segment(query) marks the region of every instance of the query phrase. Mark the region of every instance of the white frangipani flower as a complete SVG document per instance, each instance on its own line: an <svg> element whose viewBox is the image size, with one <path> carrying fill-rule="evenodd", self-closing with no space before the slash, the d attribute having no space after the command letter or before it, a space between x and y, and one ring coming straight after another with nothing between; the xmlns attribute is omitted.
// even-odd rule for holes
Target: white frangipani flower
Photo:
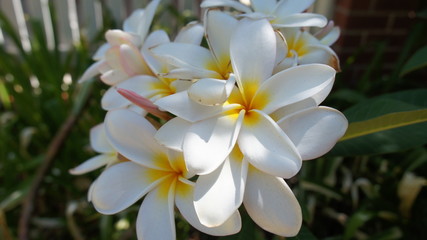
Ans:
<svg viewBox="0 0 427 240"><path fill-rule="evenodd" d="M236 78L237 85L226 102L222 104L213 106L202 105L191 100L186 92L181 92L161 99L154 103L161 108L179 116L164 124L157 135L158 140L168 146L178 149L182 148L188 169L198 174L207 174L218 168L233 149L236 143L249 163L258 169L274 176L289 178L295 175L301 167L301 156L293 142L273 119L270 114L289 105L313 98L320 103L327 95L334 80L335 70L326 65L316 64L304 65L288 69L271 76L275 65L276 47L276 37L273 29L266 19L253 20L249 19L242 19L231 40L230 51L232 65Z"/></svg>
<svg viewBox="0 0 427 240"><path fill-rule="evenodd" d="M102 80L109 85L113 85L124 80L127 76L137 74L133 71L142 72L149 72L149 70L139 58L138 49L143 43L147 35L160 0L154 0L149 3L145 9L137 9L124 21L123 30L111 30L107 31L106 36L108 42L99 47L93 58L96 62L91 65L84 73L78 82L84 82L94 77L100 73L102 73ZM121 55L123 63L119 61ZM132 60L137 60L137 62L133 62ZM142 66L142 69L137 68Z"/></svg>
<svg viewBox="0 0 427 240"><path fill-rule="evenodd" d="M104 123L101 123L91 128L90 133L90 145L92 149L96 152L101 154L96 156L89 159L78 166L74 168L69 170L70 174L78 175L86 173L97 169L104 166L109 165L119 162L117 152L109 142L106 136L105 132Z"/></svg>
<svg viewBox="0 0 427 240"><path fill-rule="evenodd" d="M327 19L323 16L319 14L307 13L302 12L312 5L315 0L279 0L281 1L273 0L250 0L250 7L233 0L206 0L201 4L201 8L231 7L246 14L243 15L252 18L267 18L275 28L292 27L324 27L327 23Z"/></svg>
<svg viewBox="0 0 427 240"><path fill-rule="evenodd" d="M106 131L111 143L117 151L131 161L116 164L105 170L93 185L92 190L92 201L96 209L103 214L112 214L122 211L140 199L145 196L140 208L136 224L138 239L151 240L176 240L174 217L174 205L178 208L183 217L193 226L201 231L213 235L229 235L240 231L241 223L239 214L236 210L223 224L213 227L207 227L200 223L193 205L194 183L189 180L194 175L187 170L181 152L166 149L154 140L155 128L143 117L131 111L124 109L109 111L105 119Z"/></svg>

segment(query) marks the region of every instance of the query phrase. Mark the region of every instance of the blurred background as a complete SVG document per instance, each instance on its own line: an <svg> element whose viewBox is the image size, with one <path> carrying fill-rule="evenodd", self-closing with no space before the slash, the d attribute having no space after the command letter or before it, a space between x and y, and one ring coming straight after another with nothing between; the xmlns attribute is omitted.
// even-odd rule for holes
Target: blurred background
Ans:
<svg viewBox="0 0 427 240"><path fill-rule="evenodd" d="M99 171L80 176L69 175L68 170L96 154L89 146L89 129L102 121L105 113L100 106L100 98L108 87L97 80L77 85L77 80L92 62L91 57L104 40L104 32L108 29L121 28L122 22L135 9L145 7L149 0L0 0L0 239L99 239L103 240L136 239L134 228L138 205L113 216L105 216L96 212L86 198L89 185L99 175ZM427 239L427 148L427 124L425 118L406 125L340 142L329 154L317 160L305 162L299 175L287 181L294 191L303 209L304 223L300 234L293 239L361 239ZM351 122L364 121L388 114L412 111L426 111L427 101L427 0L318 0L309 11L323 14L341 28L341 37L333 47L340 58L342 71L338 73L334 89L324 104L342 110ZM179 28L191 21L201 19L200 0L163 0L154 19L152 29L165 29L172 38ZM246 216L242 208L243 230L237 235L219 238L198 233L177 215L177 239L236 239L275 240L284 239L262 231Z"/></svg>

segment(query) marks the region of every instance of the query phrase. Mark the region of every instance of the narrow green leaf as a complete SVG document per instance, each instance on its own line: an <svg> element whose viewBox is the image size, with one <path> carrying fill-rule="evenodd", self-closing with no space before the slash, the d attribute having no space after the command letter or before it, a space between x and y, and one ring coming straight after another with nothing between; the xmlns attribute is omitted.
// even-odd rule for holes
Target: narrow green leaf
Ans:
<svg viewBox="0 0 427 240"><path fill-rule="evenodd" d="M350 124L346 133L340 140L341 141L349 140L350 139L367 135L378 132L410 125L420 123L427 122L427 109L421 109L423 110L418 110L402 112L392 113L388 114L372 119L364 121L356 122Z"/></svg>
<svg viewBox="0 0 427 240"><path fill-rule="evenodd" d="M352 239L356 231L368 221L374 217L376 215L372 212L363 211L359 211L352 215L347 222L345 227L343 240Z"/></svg>
<svg viewBox="0 0 427 240"><path fill-rule="evenodd" d="M402 69L399 76L401 77L411 72L416 70L427 66L427 46L425 46L413 54L405 64Z"/></svg>

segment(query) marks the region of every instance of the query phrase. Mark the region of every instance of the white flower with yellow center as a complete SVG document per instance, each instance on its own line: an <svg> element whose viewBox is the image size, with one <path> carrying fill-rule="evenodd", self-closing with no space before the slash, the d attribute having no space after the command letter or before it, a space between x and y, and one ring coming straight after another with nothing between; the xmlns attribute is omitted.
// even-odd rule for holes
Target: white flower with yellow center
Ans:
<svg viewBox="0 0 427 240"><path fill-rule="evenodd" d="M109 111L105 119L106 131L111 143L118 151L122 155L131 161L116 164L105 170L93 185L92 190L92 201L96 209L103 214L113 214L126 209L144 196L138 215L136 227L138 239L151 240L176 240L174 217L174 206L176 205L182 216L193 226L201 231L213 235L227 235L239 232L241 225L239 213L236 211L221 225L209 228L201 224L197 216L193 203L194 183L187 179L195 176L187 170L183 158L182 153L167 149L157 143L154 138L156 130L146 119L134 112L124 109Z"/></svg>
<svg viewBox="0 0 427 240"><path fill-rule="evenodd" d="M268 18L273 26L274 28L293 27L308 27L312 26L317 27L324 27L327 23L327 19L323 16L319 14L307 13L302 13L312 5L315 0L279 0L281 1L273 0L250 0L250 7L237 1L231 0L205 0L201 5L202 8L230 7L244 13L244 16L252 18Z"/></svg>
<svg viewBox="0 0 427 240"><path fill-rule="evenodd" d="M333 67L336 71L340 71L339 60L338 56L336 54L329 46L336 41L339 36L339 28L331 26L330 31L319 39L307 31L296 28L291 28L281 29L282 32L287 44L287 57L281 61L275 69L275 73L293 66L305 64L318 63L325 64Z"/></svg>
<svg viewBox="0 0 427 240"><path fill-rule="evenodd" d="M334 80L335 70L328 66L319 64L303 65L288 69L271 76L275 65L276 47L276 39L274 31L269 22L265 19L254 20L248 19L242 19L231 40L230 51L232 66L236 77L237 87L234 87L227 101L223 103L219 102L215 105L203 104L193 101L195 93L182 92L160 99L154 103L161 108L179 116L165 124L159 131L157 138L165 145L174 148L183 150L188 169L198 174L207 174L219 167L237 143L244 156L255 167L274 176L289 178L295 175L300 169L302 158L296 146L270 115L283 108L301 102L311 100L318 104L327 96ZM221 89L217 79L201 79L196 84L210 85L216 89ZM200 102L211 102L199 94ZM229 87L230 80L223 83L225 90ZM207 93L206 98L212 96Z"/></svg>

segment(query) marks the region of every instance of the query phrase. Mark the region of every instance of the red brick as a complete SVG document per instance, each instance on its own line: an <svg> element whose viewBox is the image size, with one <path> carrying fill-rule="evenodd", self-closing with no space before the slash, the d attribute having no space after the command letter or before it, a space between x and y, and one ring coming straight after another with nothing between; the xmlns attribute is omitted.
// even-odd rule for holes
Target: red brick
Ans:
<svg viewBox="0 0 427 240"><path fill-rule="evenodd" d="M398 0L377 0L376 4L375 5L375 9L383 11L386 10L394 10L398 11L413 10L417 10L419 6L419 0L404 0L406 1Z"/></svg>

